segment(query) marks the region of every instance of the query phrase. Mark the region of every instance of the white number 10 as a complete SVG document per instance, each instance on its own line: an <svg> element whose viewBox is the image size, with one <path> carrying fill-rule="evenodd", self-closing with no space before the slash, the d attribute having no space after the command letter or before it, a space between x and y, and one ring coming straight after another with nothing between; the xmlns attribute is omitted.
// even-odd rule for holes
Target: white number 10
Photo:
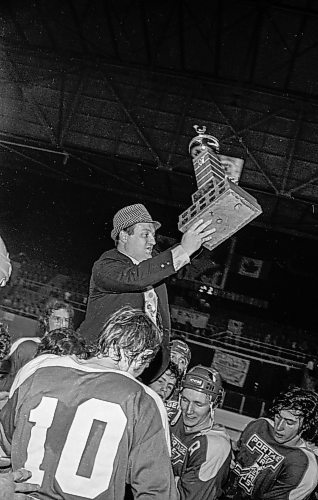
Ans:
<svg viewBox="0 0 318 500"><path fill-rule="evenodd" d="M108 488L118 447L126 426L127 419L119 404L113 403L92 398L78 406L57 466L55 477L64 493L81 497L92 498L96 497ZM29 421L36 424L32 428L27 450L27 459L24 467L32 472L32 482L41 485L46 471L40 469L45 456L45 444L48 430L52 425L58 402L57 398L44 396L38 406L30 412ZM94 420L105 422L106 426L102 436L95 456L92 460L93 465L91 474L89 478L77 474L80 463Z"/></svg>

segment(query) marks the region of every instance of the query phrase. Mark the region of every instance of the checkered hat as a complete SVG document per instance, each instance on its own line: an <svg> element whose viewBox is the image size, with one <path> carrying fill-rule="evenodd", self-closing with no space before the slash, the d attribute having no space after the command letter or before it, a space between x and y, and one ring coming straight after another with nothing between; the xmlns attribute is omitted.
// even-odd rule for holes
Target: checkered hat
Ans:
<svg viewBox="0 0 318 500"><path fill-rule="evenodd" d="M118 211L115 215L113 219L113 229L111 232L111 237L115 242L117 237L121 230L125 229L137 223L153 223L156 231L162 225L157 221L152 220L151 216L143 204L136 204L128 206L124 207Z"/></svg>

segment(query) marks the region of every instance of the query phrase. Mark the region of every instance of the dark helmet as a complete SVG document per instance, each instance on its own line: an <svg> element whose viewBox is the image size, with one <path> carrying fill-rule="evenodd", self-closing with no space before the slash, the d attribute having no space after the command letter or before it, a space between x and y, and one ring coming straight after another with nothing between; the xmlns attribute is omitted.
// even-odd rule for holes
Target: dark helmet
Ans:
<svg viewBox="0 0 318 500"><path fill-rule="evenodd" d="M186 359L188 364L190 364L189 363L191 359L191 351L187 343L181 340L177 339L176 339L172 341L171 346L171 352L175 352L179 353Z"/></svg>
<svg viewBox="0 0 318 500"><path fill-rule="evenodd" d="M217 406L222 402L224 393L221 376L217 370L211 367L206 367L202 365L198 365L189 370L182 383L182 389L189 388L206 394L211 396L211 401L215 404L212 406Z"/></svg>

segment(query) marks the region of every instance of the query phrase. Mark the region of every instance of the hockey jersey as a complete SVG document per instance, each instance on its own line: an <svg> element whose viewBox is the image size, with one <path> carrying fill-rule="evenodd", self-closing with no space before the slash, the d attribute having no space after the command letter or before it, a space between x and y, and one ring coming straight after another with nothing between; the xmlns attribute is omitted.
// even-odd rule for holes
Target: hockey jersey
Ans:
<svg viewBox="0 0 318 500"><path fill-rule="evenodd" d="M177 479L177 484L180 500L214 500L220 497L222 493L224 485L228 475L231 458L231 445L229 436L223 428L217 427L204 431L186 434L181 416L175 424L171 426L171 440L172 456L171 458L174 474Z"/></svg>
<svg viewBox="0 0 318 500"><path fill-rule="evenodd" d="M307 499L318 483L318 472L317 459L313 451L307 448L305 441L300 447L291 447L275 442L273 422L269 419L261 418L250 423L243 432L238 445L239 449L235 462L235 466L232 472L227 498L242 499L300 500Z"/></svg>
<svg viewBox="0 0 318 500"><path fill-rule="evenodd" d="M65 500L95 499L100 500L120 500L124 498L125 484L129 484L138 499L176 499L176 493L171 466L160 414L154 400L141 384L125 372L105 368L92 360L80 360L72 356L59 357L48 353L34 359L19 371L11 390L9 401L3 409L0 418L0 444L11 457L13 470L23 467L33 472L31 482L41 485L40 491L32 496L42 499Z"/></svg>
<svg viewBox="0 0 318 500"><path fill-rule="evenodd" d="M165 407L167 412L169 422L172 423L177 416L180 410L179 399L179 390L174 390L172 394L169 399L164 402Z"/></svg>

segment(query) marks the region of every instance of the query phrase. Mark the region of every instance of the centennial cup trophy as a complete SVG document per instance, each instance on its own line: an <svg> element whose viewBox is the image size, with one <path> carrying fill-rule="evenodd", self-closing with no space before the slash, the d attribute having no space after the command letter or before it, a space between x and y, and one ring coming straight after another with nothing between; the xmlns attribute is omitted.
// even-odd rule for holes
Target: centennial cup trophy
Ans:
<svg viewBox="0 0 318 500"><path fill-rule="evenodd" d="M226 175L219 157L219 143L216 138L205 133L206 127L199 128L196 124L194 127L198 135L189 142L189 152L192 158L198 189L192 196L192 205L179 216L178 227L181 232L185 232L194 222L200 219L206 221L211 219L211 227L216 229L212 239L204 244L207 249L212 250L263 212L256 199L239 186L232 182Z"/></svg>

